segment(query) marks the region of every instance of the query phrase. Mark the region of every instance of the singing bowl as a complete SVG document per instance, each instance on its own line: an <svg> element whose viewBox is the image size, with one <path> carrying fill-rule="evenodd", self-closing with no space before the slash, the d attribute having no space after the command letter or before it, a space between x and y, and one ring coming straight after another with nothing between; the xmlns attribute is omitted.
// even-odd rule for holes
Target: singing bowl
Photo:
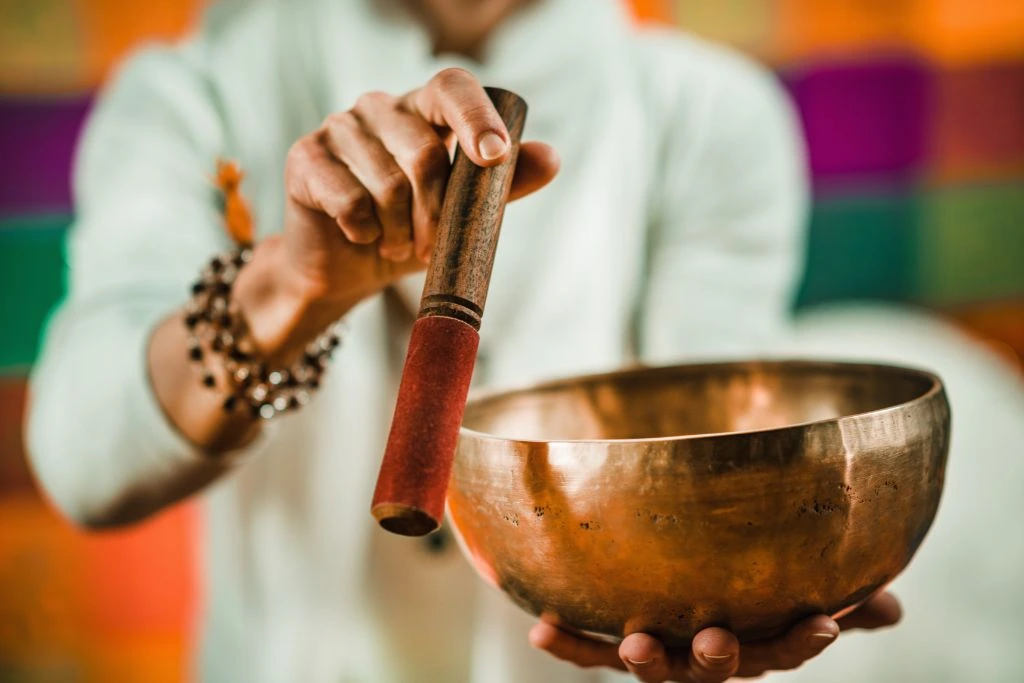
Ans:
<svg viewBox="0 0 1024 683"><path fill-rule="evenodd" d="M802 617L823 612L840 617L891 582L908 564L934 520L942 491L949 440L949 407L940 378L926 372L899 367L825 362L783 361L694 365L626 371L567 380L480 398L467 405L448 496L448 515L460 546L479 574L527 611L577 633L613 640L638 631L653 634L672 647L684 647L699 630L714 625L732 630L743 642L778 635Z"/></svg>

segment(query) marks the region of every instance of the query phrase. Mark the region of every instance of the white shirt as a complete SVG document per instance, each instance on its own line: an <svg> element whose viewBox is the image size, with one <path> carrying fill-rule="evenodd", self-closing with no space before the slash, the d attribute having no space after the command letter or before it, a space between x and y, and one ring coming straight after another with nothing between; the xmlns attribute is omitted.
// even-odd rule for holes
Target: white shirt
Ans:
<svg viewBox="0 0 1024 683"><path fill-rule="evenodd" d="M141 500L202 459L165 419L148 383L144 347L154 325L185 302L189 284L209 257L227 245L210 179L217 157L237 158L249 174L243 189L252 198L260 236L282 229L284 159L291 142L370 89L402 94L449 65L465 66L487 83L517 91L530 103L525 136L553 143L564 163L551 187L508 207L482 329L477 385L500 386L619 367L638 358L648 363L762 354L784 330L801 254L806 195L802 152L791 109L770 75L736 55L682 34L634 29L611 0L552 0L537 3L500 27L481 64L432 55L426 34L401 11L369 0L266 0L215 7L202 32L179 47L153 47L132 58L102 96L88 127L76 164L77 219L68 241L69 294L53 321L33 382L29 441L33 465L51 497L73 519L89 521L120 500ZM479 581L456 552L430 554L422 543L378 532L367 510L393 407L407 329L386 315L384 299L376 296L349 314L350 330L317 398L302 412L280 418L230 473L206 491L206 606L201 667L204 680L252 682L568 682L597 680L599 673L575 669L527 646L529 618ZM415 301L421 281L414 278L401 289Z"/></svg>
<svg viewBox="0 0 1024 683"><path fill-rule="evenodd" d="M1024 548L1024 494L1024 383L1005 363L951 325L921 311L879 305L853 304L805 312L797 321L794 340L786 345L788 353L798 356L894 363L933 370L944 380L951 406L952 424L951 445L942 499L934 524L909 566L890 586L904 606L904 619L898 627L879 633L844 633L829 650L797 671L771 676L772 683L1019 683L1024 680Z"/></svg>

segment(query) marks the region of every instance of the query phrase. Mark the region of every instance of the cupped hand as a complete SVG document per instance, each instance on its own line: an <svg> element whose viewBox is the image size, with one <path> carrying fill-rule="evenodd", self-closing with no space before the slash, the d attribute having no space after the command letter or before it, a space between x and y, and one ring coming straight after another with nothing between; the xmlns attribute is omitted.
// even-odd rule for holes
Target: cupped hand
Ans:
<svg viewBox="0 0 1024 683"><path fill-rule="evenodd" d="M376 91L362 95L351 109L329 115L320 128L295 142L289 153L284 174L287 196L284 237L287 269L305 299L335 299L351 303L371 295L398 278L423 268L431 254L450 165L449 144L454 138L472 161L483 168L504 162L511 150L509 133L480 83L468 71L446 68L424 86L399 97ZM558 159L552 148L536 141L521 144L510 199L522 198L546 185L558 171Z"/></svg>
<svg viewBox="0 0 1024 683"><path fill-rule="evenodd" d="M868 601L853 612L837 621L823 615L813 616L797 624L787 633L779 638L740 645L736 637L724 629L711 628L701 631L693 640L689 651L668 652L658 640L647 634L638 633L628 636L617 646L574 636L544 622L537 624L529 634L531 644L559 658L582 667L606 667L630 672L645 683L722 683L734 677L751 678L773 671L794 669L816 656L835 641L841 631L854 628L875 629L893 625L901 619L901 608L895 596L883 592Z"/></svg>

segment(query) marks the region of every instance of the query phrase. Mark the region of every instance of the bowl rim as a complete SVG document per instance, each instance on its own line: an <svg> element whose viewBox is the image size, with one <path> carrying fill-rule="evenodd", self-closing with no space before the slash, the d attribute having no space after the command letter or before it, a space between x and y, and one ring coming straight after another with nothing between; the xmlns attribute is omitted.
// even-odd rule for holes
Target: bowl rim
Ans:
<svg viewBox="0 0 1024 683"><path fill-rule="evenodd" d="M799 422L777 427L734 431L712 432L669 436L616 439L522 439L503 437L460 426L460 439L465 436L478 441L498 442L527 445L587 444L604 445L687 442L742 435L776 434L796 429L803 429L847 421L878 417L931 401L945 392L944 382L935 372L914 366L891 363L779 357L759 359L675 364L669 365L635 365L611 371L564 377L521 386L485 390L471 396L467 406L508 396L555 389L566 385L655 372L688 369L694 370L745 366L750 367L768 367L795 366L807 368L827 368L851 370L883 370L930 380L928 389L907 401L877 409L829 418Z"/></svg>

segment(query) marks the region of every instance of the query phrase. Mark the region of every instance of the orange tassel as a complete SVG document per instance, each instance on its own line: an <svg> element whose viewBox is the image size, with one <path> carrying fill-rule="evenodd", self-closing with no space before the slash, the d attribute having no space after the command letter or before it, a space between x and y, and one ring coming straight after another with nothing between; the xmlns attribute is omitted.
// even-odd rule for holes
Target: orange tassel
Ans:
<svg viewBox="0 0 1024 683"><path fill-rule="evenodd" d="M224 197L224 214L225 226L231 238L239 245L252 245L254 238L254 228L251 210L240 188L241 183L244 177L244 172L233 162L225 160L218 161L216 182Z"/></svg>

